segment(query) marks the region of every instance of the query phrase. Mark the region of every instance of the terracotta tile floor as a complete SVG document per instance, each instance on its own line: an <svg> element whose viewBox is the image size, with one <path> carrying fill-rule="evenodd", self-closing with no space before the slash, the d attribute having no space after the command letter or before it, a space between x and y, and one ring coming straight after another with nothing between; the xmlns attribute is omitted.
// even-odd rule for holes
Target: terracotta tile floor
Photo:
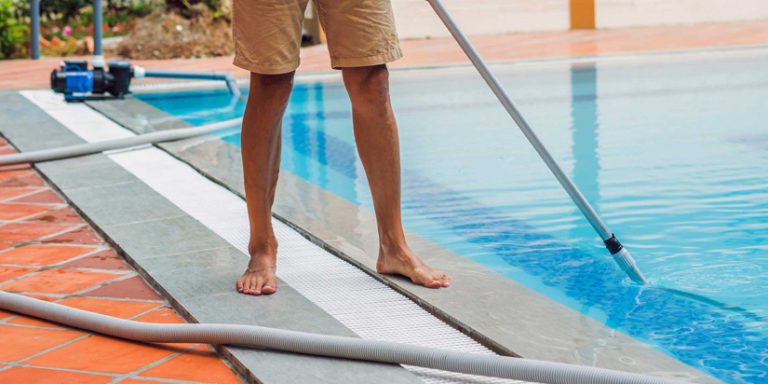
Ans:
<svg viewBox="0 0 768 384"><path fill-rule="evenodd" d="M39 174L30 167L0 167L0 289L11 291L73 307L127 319L149 322L177 323L183 321L155 291L118 255L47 185ZM176 383L238 383L243 382L208 345L188 344L148 345L95 335L33 318L0 311L0 384L65 383L121 383L125 384ZM0 137L0 153L9 153L14 150Z"/></svg>
<svg viewBox="0 0 768 384"><path fill-rule="evenodd" d="M499 35L469 36L482 56L490 61L507 61L554 58L582 57L638 53L699 50L768 45L768 20L721 22L612 29L518 33ZM452 38L401 40L404 58L392 63L392 67L424 66L463 63L468 61ZM56 57L45 57L39 60L10 60L0 61L0 89L48 88L50 71L62 60ZM247 72L232 65L232 56L196 59L134 60L134 64L156 69L170 69L186 71L225 71L239 77L248 76ZM330 62L326 46L318 45L302 49L300 72L330 71ZM142 82L156 79L146 79Z"/></svg>

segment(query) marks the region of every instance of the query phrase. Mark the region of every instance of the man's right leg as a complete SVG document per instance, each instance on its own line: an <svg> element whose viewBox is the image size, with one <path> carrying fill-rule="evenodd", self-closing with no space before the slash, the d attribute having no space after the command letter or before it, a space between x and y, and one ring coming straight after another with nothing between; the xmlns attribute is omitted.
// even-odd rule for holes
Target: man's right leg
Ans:
<svg viewBox="0 0 768 384"><path fill-rule="evenodd" d="M236 283L237 290L242 293L255 295L270 294L276 292L276 280L275 276L277 244L271 223L271 212L279 170L281 146L281 122L292 87L294 72L284 74L272 75L251 74L250 89L242 126L241 145L245 190L250 227L250 239L248 249L250 256L250 261L246 270Z"/></svg>

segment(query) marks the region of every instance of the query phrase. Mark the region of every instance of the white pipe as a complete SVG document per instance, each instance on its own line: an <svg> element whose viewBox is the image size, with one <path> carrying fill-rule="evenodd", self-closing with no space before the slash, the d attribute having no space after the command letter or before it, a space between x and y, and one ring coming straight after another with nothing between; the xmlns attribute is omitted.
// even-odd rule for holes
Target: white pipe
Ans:
<svg viewBox="0 0 768 384"><path fill-rule="evenodd" d="M6 292L0 290L0 309L39 318L69 326L120 338L155 343L204 343L220 345L233 345L355 360L361 360L384 363L410 365L462 373L552 384L667 384L676 382L665 379L637 374L598 368L493 355L461 353L406 344L318 334L248 325L220 324L157 324L131 321L86 311Z"/></svg>

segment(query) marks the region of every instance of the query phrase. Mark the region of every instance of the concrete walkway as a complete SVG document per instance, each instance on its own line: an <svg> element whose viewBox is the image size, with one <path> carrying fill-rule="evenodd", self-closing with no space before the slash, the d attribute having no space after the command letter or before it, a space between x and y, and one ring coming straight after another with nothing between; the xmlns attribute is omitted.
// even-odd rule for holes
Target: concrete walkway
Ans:
<svg viewBox="0 0 768 384"><path fill-rule="evenodd" d="M51 188L35 170L28 166L0 167L0 289L7 290L77 308L137 321L170 323L184 322L164 300ZM238 383L243 382L209 345L197 344L149 345L105 337L0 310L0 382L8 384L49 383L113 383L136 384L167 383ZM0 137L0 154L14 153L13 148Z"/></svg>
<svg viewBox="0 0 768 384"><path fill-rule="evenodd" d="M523 33L491 36L476 36L471 38L484 57L491 61L505 61L617 55L759 46L768 45L768 21L754 21L620 29ZM468 62L451 38L402 40L405 57L390 66L394 67L407 67L454 64ZM49 73L63 59L48 57L40 60L20 60L0 61L0 89L24 89L49 87ZM240 77L248 76L247 72L233 66L231 56L203 59L135 60L135 64L158 69L172 69L192 71L225 71ZM331 70L326 46L322 45L302 49L302 63L299 71L311 72Z"/></svg>

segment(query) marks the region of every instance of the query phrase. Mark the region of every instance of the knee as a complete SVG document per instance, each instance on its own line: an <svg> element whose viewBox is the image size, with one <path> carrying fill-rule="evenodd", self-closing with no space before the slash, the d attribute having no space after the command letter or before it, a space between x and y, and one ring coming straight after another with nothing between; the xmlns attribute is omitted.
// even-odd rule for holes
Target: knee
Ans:
<svg viewBox="0 0 768 384"><path fill-rule="evenodd" d="M261 103L270 102L276 102L282 104L286 103L290 95L293 85L294 72L275 75L267 75L251 73L250 82L250 91L249 98L257 97Z"/></svg>
<svg viewBox="0 0 768 384"><path fill-rule="evenodd" d="M344 68L343 71L344 83L353 106L359 105L363 106L371 104L376 105L386 105L389 101L389 88L388 71L385 65L364 67Z"/></svg>

